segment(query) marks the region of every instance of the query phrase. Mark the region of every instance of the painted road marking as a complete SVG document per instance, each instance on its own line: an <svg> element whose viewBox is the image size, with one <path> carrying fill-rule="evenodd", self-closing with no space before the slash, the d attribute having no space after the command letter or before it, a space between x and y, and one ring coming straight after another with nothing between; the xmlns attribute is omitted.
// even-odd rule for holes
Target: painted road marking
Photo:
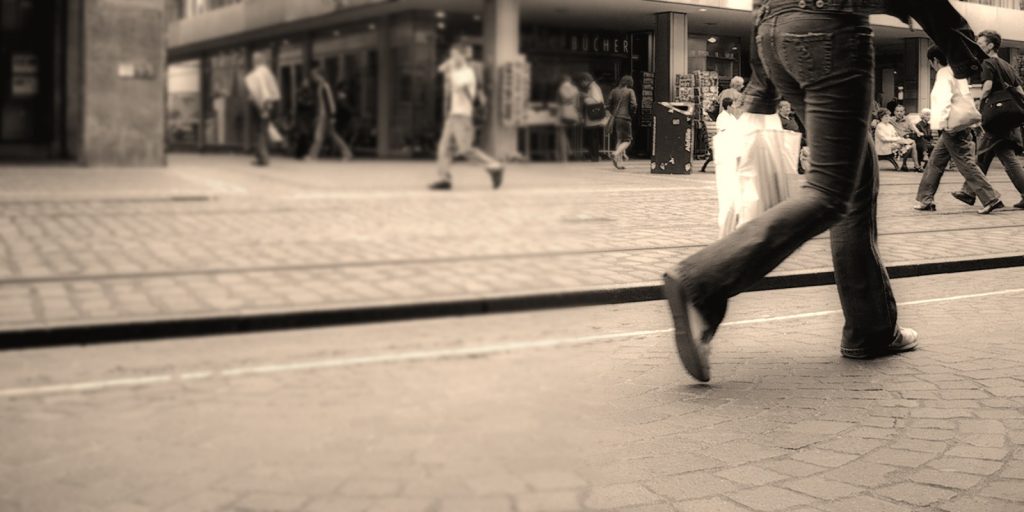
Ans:
<svg viewBox="0 0 1024 512"><path fill-rule="evenodd" d="M187 372L130 378L91 381L75 383L0 389L0 398L5 398L96 391L115 388L138 387L162 384L254 375L283 373L393 363L446 360L476 357L539 349L568 347L638 337L671 333L673 329L663 329L635 331L570 338L564 338L525 342L513 342L474 347L400 352L391 354L335 358L300 362L239 367L221 370ZM990 292L952 296L904 302L897 305L903 307L1024 293L1024 287ZM721 326L738 326L822 317L842 313L841 309L726 322Z"/></svg>

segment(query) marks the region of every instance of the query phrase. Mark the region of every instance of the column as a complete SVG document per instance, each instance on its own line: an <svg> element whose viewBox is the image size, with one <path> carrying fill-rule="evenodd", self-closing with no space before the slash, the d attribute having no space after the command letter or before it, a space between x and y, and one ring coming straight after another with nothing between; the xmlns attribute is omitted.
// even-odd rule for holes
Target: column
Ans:
<svg viewBox="0 0 1024 512"><path fill-rule="evenodd" d="M656 25L654 51L655 95L655 101L673 101L673 92L676 75L688 73L688 24L686 14L674 12L656 13Z"/></svg>
<svg viewBox="0 0 1024 512"><path fill-rule="evenodd" d="M905 39L906 59L910 64L907 76L916 78L916 104L907 103L908 112L920 112L923 108L930 108L930 99L932 76L932 70L927 58L927 50L931 43L929 39L921 38Z"/></svg>
<svg viewBox="0 0 1024 512"><path fill-rule="evenodd" d="M393 103L394 99L393 77L394 71L393 54L390 41L391 23L389 18L381 18L376 23L378 52L377 71L377 84L378 88L377 105L377 134L376 149L378 158L384 158L390 156L392 152L391 143L391 127Z"/></svg>
<svg viewBox="0 0 1024 512"><path fill-rule="evenodd" d="M498 81L498 69L517 58L520 51L520 0L485 0L483 21L484 57L490 94L489 113L484 131L484 149L502 161L518 153L518 128L503 126L501 122Z"/></svg>

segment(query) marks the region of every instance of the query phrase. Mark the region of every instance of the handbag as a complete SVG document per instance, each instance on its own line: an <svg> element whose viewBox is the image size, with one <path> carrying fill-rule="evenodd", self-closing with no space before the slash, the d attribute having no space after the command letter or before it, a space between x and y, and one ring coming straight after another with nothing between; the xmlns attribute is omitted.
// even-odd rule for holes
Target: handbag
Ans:
<svg viewBox="0 0 1024 512"><path fill-rule="evenodd" d="M975 105L973 100L961 93L956 80L953 80L952 87L953 95L948 118L946 131L953 133L959 132L967 129L981 122L983 117Z"/></svg>
<svg viewBox="0 0 1024 512"><path fill-rule="evenodd" d="M593 102L592 104L589 98L584 103L585 115L586 121L598 121L603 120L606 116L606 109L603 103L599 102Z"/></svg>
<svg viewBox="0 0 1024 512"><path fill-rule="evenodd" d="M749 221L790 197L792 193L790 178L798 173L801 148L801 134L783 129L779 117L774 114L755 114L747 112L730 129L715 136L713 141L716 166L716 186L718 194L720 238L728 235L744 223Z"/></svg>
<svg viewBox="0 0 1024 512"><path fill-rule="evenodd" d="M991 93L982 106L982 126L987 132L997 135L1003 135L1024 124L1024 101L1014 87L1005 89Z"/></svg>

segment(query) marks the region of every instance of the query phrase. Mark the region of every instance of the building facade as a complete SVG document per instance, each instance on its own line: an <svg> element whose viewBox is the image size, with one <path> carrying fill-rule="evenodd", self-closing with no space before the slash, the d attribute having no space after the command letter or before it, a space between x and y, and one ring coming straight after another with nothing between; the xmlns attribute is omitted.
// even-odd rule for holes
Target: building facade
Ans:
<svg viewBox="0 0 1024 512"><path fill-rule="evenodd" d="M241 80L256 55L263 54L271 61L285 97L276 116L283 125L294 121L298 88L311 63L318 62L331 82L346 89L353 111L349 135L358 154L385 157L427 156L432 152L442 116L441 82L436 70L452 41L472 42L485 68L489 90L501 93L499 68L524 56L532 67L525 129L501 122L501 101L491 101L492 114L483 132L487 147L504 157L526 152L533 159L550 158L555 90L562 74L590 73L606 91L625 73L635 76L640 98L645 77L653 100L672 100L674 76L701 70L715 70L724 84L731 75L748 76L752 0L37 0L0 0L0 159L64 160L86 164L162 165L166 149L248 151L253 135L252 115ZM923 58L928 42L922 32L881 15L872 19L876 34L878 102L900 96L911 112L926 106L932 73ZM1004 57L1019 66L1024 39L1024 0L981 0L955 3L977 30L992 28L1004 35ZM643 151L646 133L637 119L638 148Z"/></svg>

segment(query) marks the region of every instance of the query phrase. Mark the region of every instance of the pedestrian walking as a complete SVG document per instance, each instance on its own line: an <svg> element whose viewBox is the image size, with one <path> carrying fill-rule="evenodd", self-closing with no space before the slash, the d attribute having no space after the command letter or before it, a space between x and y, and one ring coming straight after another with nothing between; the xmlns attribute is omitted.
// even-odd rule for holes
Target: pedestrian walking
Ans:
<svg viewBox="0 0 1024 512"><path fill-rule="evenodd" d="M561 162L569 161L573 141L580 122L580 90L573 82L569 75L563 75L557 93L559 120L560 125L556 129L556 159Z"/></svg>
<svg viewBox="0 0 1024 512"><path fill-rule="evenodd" d="M581 97L584 115L584 140L587 147L591 161L595 162L599 161L604 140L605 130L610 120L606 106L603 92L600 86L589 73L581 73L580 78L580 85Z"/></svg>
<svg viewBox="0 0 1024 512"><path fill-rule="evenodd" d="M634 88L634 80L630 75L626 75L621 78L618 86L610 92L608 102L608 109L612 118L612 125L617 144L611 159L614 167L618 169L624 169L623 161L626 157L626 152L632 143L632 115L639 108Z"/></svg>
<svg viewBox="0 0 1024 512"><path fill-rule="evenodd" d="M448 109L437 149L437 156L439 180L429 186L433 190L449 190L453 187L450 167L455 157L465 157L482 163L490 176L493 188L498 190L503 180L503 167L501 163L475 146L474 107L478 92L477 74L467 63L466 43L456 43L451 46L448 60L438 69L445 75L447 98L446 102Z"/></svg>
<svg viewBox="0 0 1024 512"><path fill-rule="evenodd" d="M931 0L928 4L907 0L866 0L855 2L807 2L803 0L765 0L755 7L751 84L746 92L747 113L775 114L780 94L790 101L807 130L811 165L800 193L783 202L670 269L664 276L666 294L674 322L676 346L685 369L700 382L710 380L710 342L725 315L728 299L751 287L809 239L830 228L835 277L845 318L841 344L841 355L853 358L879 357L915 349L919 340L916 331L899 326L890 280L878 254L876 210L878 167L869 137L875 61L869 14L888 12L907 20L912 15L933 38L951 49L957 76L968 77L978 61L964 44L971 29L947 0Z"/></svg>
<svg viewBox="0 0 1024 512"><path fill-rule="evenodd" d="M928 49L927 56L932 68L936 70L936 78L931 94L932 117L934 124L940 131L940 135L931 154L917 193L917 203L913 209L920 211L936 211L934 197L945 169L951 160L971 188L982 200L983 208L977 212L985 215L1004 206L1000 198L979 167L973 150L971 130L965 129L954 132L947 129L954 98L957 94L970 98L970 92L967 80L955 78L953 69L948 65L947 57L939 47L933 45Z"/></svg>
<svg viewBox="0 0 1024 512"><path fill-rule="evenodd" d="M254 146L254 165L261 166L269 165L269 141L271 126L271 115L276 105L281 99L280 91L275 77L267 65L265 56L261 53L255 53L253 59L253 69L245 77L245 83L256 119L256 140Z"/></svg>
<svg viewBox="0 0 1024 512"><path fill-rule="evenodd" d="M317 63L313 63L310 72L311 82L316 92L317 104L317 110L313 140L307 158L318 158L322 149L326 136L338 147L342 159L346 161L353 159L352 151L336 130L337 105L335 95L330 84L324 76Z"/></svg>
<svg viewBox="0 0 1024 512"><path fill-rule="evenodd" d="M308 154L311 147L316 126L317 106L316 91L308 76L303 78L301 83L296 93L296 99L295 118L293 123L293 136L296 158L302 159Z"/></svg>
<svg viewBox="0 0 1024 512"><path fill-rule="evenodd" d="M1016 153L1024 148L1020 128L1016 127L1005 133L994 133L984 130L978 141L977 154L978 164L983 174L987 175L991 164L995 158L999 159L1013 184L1022 197L1021 201L1013 205L1015 209L1024 209L1024 172ZM982 64L981 77L983 84L980 102L983 106L993 93L1009 89L1016 89L1020 97L1024 97L1024 90L1021 86L1021 81L1008 62L999 57L997 53L1002 43L1002 38L998 32L990 30L981 31L976 42L987 52L988 58ZM951 193L955 198L969 205L974 205L976 201L976 194L966 181L961 190Z"/></svg>

